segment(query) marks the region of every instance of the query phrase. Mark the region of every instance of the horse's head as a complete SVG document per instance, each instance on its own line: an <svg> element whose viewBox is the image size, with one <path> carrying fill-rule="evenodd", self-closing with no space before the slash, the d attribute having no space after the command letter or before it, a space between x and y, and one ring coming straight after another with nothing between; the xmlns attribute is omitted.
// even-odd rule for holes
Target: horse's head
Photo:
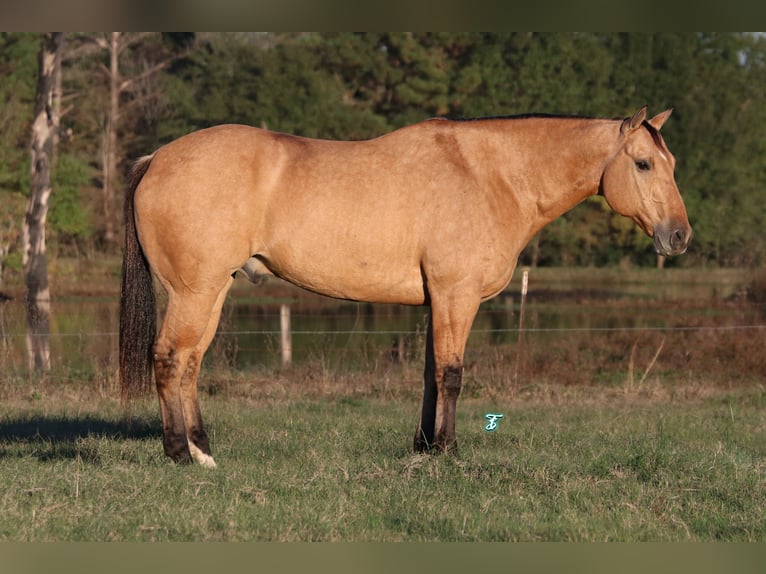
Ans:
<svg viewBox="0 0 766 574"><path fill-rule="evenodd" d="M645 106L631 117L624 120L620 128L621 145L617 153L608 163L602 177L600 190L613 210L634 220L654 241L656 253L667 256L685 253L692 234L685 207L674 179L675 159L668 149L659 131L673 110L667 110L647 121Z"/></svg>

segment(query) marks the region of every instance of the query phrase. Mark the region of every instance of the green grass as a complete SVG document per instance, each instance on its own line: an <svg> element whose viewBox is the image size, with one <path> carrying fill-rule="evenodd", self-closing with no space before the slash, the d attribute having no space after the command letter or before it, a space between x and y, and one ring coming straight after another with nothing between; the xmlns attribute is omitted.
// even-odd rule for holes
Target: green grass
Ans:
<svg viewBox="0 0 766 574"><path fill-rule="evenodd" d="M375 394L339 393L292 399L288 397L248 397L246 392L221 390L202 401L219 469L174 465L163 456L155 401L138 404L129 425L115 401L97 395L46 389L15 393L0 409L0 540L9 541L250 541L683 541L749 541L766 539L766 396L761 389L692 393L695 398L654 400L596 389L552 389L516 401L467 398L459 403L459 456L417 456L409 451L419 403L414 396L381 398ZM494 410L505 414L497 432L485 433L483 414Z"/></svg>

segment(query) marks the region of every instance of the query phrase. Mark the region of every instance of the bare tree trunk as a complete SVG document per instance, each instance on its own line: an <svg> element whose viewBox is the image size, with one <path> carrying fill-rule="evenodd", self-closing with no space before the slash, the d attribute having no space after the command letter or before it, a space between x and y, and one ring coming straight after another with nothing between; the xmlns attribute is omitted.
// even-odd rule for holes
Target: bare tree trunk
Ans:
<svg viewBox="0 0 766 574"><path fill-rule="evenodd" d="M63 41L63 33L54 33L43 34L39 55L39 70L35 116L32 127L31 164L31 182L29 199L22 231L24 270L25 274L27 321L27 348L30 369L46 371L50 370L50 295L48 278L45 231L50 195L52 191L50 173L54 149L55 132L58 124L53 98L56 74L60 72L61 48Z"/></svg>
<svg viewBox="0 0 766 574"><path fill-rule="evenodd" d="M52 123L53 127L52 138L52 156L51 165L56 165L58 157L59 144L61 137L61 128L62 106L63 95L62 64L64 55L65 43L65 39L62 32L62 37L57 48L57 60L54 64L54 72L52 94Z"/></svg>
<svg viewBox="0 0 766 574"><path fill-rule="evenodd" d="M102 66L102 71L109 80L109 102L102 146L102 206L104 217L104 240L109 245L115 245L117 241L117 229L118 221L114 214L119 212L116 208L115 200L118 196L119 179L118 174L118 158L119 154L118 133L122 116L120 99L122 94L133 90L138 81L146 78L167 67L174 59L179 58L180 54L165 59L150 66L140 73L131 77L125 78L120 74L120 54L129 47L142 41L153 33L131 33L111 32L95 40L98 46L107 51L109 58L109 66Z"/></svg>
<svg viewBox="0 0 766 574"><path fill-rule="evenodd" d="M109 70L110 97L104 144L103 187L102 187L105 222L105 242L110 245L115 243L116 237L113 199L116 195L117 159L117 131L119 124L119 100L121 89L121 82L119 68L119 57L121 49L121 32L111 32L108 42L108 47L110 59Z"/></svg>

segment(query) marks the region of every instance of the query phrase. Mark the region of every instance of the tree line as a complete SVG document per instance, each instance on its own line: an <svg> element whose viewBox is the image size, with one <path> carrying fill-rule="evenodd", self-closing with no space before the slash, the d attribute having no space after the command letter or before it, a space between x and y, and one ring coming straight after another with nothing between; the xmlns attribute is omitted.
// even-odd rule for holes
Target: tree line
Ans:
<svg viewBox="0 0 766 574"><path fill-rule="evenodd" d="M46 225L50 255L95 257L120 251L122 189L133 160L192 130L227 122L244 123L311 137L357 139L373 137L410 123L436 116L459 118L518 114L531 112L623 118L647 103L650 114L672 107L675 111L662 132L678 161L676 177L696 233L689 253L668 265L756 266L764 263L766 214L762 202L766 171L766 81L766 41L761 35L741 33L113 33L67 34L63 37L60 72L54 90L60 118L51 173L52 192ZM21 272L23 222L30 189L30 132L34 116L40 34L0 33L0 276ZM656 265L651 243L628 220L612 214L600 198L592 198L543 230L523 253L523 265Z"/></svg>

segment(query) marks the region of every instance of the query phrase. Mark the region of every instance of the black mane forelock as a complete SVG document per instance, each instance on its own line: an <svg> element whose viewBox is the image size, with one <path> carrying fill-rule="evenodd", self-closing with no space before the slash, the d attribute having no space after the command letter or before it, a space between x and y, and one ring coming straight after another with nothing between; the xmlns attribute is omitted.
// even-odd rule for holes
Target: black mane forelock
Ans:
<svg viewBox="0 0 766 574"><path fill-rule="evenodd" d="M661 149L665 149L664 141L661 135L658 130L651 125L648 121L644 120L642 124L649 132L655 144Z"/></svg>

